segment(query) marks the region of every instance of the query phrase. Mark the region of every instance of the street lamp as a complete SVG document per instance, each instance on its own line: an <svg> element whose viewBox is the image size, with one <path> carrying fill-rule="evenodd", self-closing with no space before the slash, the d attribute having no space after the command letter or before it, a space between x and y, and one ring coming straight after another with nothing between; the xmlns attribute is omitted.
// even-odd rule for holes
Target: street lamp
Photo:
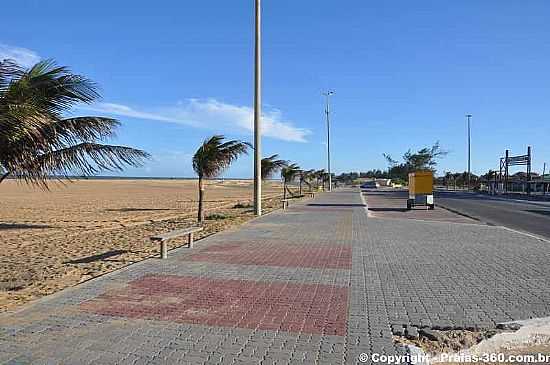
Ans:
<svg viewBox="0 0 550 365"><path fill-rule="evenodd" d="M329 90L325 93L322 94L327 97L326 98L326 107L325 114L326 112L327 132L327 153L328 181L329 187L328 192L332 191L332 184L331 165L331 161L330 152L331 154L330 145L330 96L334 95L334 92Z"/></svg>
<svg viewBox="0 0 550 365"><path fill-rule="evenodd" d="M255 0L255 54L254 58L255 66L254 95L254 205L255 215L259 217L262 213L261 186L262 181L261 178L261 75L262 77L261 62L261 0Z"/></svg>
<svg viewBox="0 0 550 365"><path fill-rule="evenodd" d="M546 167L547 165L545 161L543 168L542 181L542 182L543 195L546 195L545 183Z"/></svg>
<svg viewBox="0 0 550 365"><path fill-rule="evenodd" d="M468 172L467 187L468 191L470 191L471 175L471 120L472 116L471 114L467 114L466 116L467 120L468 138Z"/></svg>

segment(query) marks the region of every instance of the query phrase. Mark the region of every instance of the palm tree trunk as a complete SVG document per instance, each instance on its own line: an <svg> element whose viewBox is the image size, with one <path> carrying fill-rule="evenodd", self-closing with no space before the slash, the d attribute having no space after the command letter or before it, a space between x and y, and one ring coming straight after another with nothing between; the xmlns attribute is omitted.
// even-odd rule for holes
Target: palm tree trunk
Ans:
<svg viewBox="0 0 550 365"><path fill-rule="evenodd" d="M299 194L301 197L302 193L302 187L303 181L304 180L300 179L299 188Z"/></svg>
<svg viewBox="0 0 550 365"><path fill-rule="evenodd" d="M284 180L283 185L283 200L286 200L286 195L287 197L286 192L287 191L286 184L286 180Z"/></svg>
<svg viewBox="0 0 550 365"><path fill-rule="evenodd" d="M290 198L294 198L295 196L295 194L291 191L289 186L287 184L287 191L290 197Z"/></svg>
<svg viewBox="0 0 550 365"><path fill-rule="evenodd" d="M204 209L203 205L205 189L204 184L203 177L199 175L199 193L198 214L198 222L199 224L203 224L204 220Z"/></svg>
<svg viewBox="0 0 550 365"><path fill-rule="evenodd" d="M8 177L10 173L8 172L6 173L0 177L0 183L1 183Z"/></svg>

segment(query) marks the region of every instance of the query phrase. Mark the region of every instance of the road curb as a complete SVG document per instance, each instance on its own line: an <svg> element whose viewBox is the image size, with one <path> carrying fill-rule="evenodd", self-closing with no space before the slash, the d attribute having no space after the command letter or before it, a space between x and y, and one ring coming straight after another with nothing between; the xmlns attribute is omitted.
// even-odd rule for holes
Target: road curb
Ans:
<svg viewBox="0 0 550 365"><path fill-rule="evenodd" d="M504 226L496 226L498 227L509 231L527 236L531 238L535 239L548 243L550 243L550 240L538 235L526 232L514 229Z"/></svg>
<svg viewBox="0 0 550 365"><path fill-rule="evenodd" d="M460 211L452 208L447 207L438 203L436 203L435 206L446 210L458 215L463 216L467 218L472 219L478 222L491 226L492 224L489 223L484 221L479 218Z"/></svg>
<svg viewBox="0 0 550 365"><path fill-rule="evenodd" d="M367 217L374 217L374 215L372 215L368 208L368 203L364 196L362 191L359 191L360 197L364 205L364 209L367 215Z"/></svg>

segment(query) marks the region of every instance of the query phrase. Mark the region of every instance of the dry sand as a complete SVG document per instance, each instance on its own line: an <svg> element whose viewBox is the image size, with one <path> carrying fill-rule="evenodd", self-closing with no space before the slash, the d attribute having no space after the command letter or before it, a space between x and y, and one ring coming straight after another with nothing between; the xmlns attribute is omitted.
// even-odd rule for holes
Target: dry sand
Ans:
<svg viewBox="0 0 550 365"><path fill-rule="evenodd" d="M151 235L193 225L196 221L197 197L197 182L192 180L81 180L61 186L56 184L47 192L8 180L0 185L0 312L13 309L37 298L158 254L158 247L148 241ZM249 204L252 197L252 181L209 181L206 193L206 213L221 213L228 218L207 221L205 229L197 238L240 224L254 216ZM271 210L279 206L281 187L277 182L265 182L264 187L265 209ZM182 245L183 241L174 240L170 244L170 248ZM239 203L245 207L234 208Z"/></svg>

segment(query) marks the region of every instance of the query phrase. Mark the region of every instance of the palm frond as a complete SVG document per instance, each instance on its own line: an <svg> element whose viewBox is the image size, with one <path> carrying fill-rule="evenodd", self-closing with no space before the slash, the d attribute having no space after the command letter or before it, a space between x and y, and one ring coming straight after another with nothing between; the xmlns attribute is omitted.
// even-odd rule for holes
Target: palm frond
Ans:
<svg viewBox="0 0 550 365"><path fill-rule="evenodd" d="M261 178L266 179L271 178L276 172L280 170L288 164L288 161L278 159L279 156L276 154L262 159L261 164Z"/></svg>
<svg viewBox="0 0 550 365"><path fill-rule="evenodd" d="M305 183L311 189L312 186L311 183L312 180L315 179L315 174L314 176L315 170L302 170L300 173L300 177L301 181Z"/></svg>
<svg viewBox="0 0 550 365"><path fill-rule="evenodd" d="M105 145L97 143L114 135L114 131L120 124L115 119L89 116L67 118L63 115L78 103L90 103L99 98L96 86L93 82L83 76L72 74L68 68L57 66L52 60L39 62L27 71L11 62L0 62L0 167L11 175L31 183L47 186L47 181L50 175L95 174L102 170L121 170L124 165L140 167L144 160L150 157L146 152L128 147Z"/></svg>
<svg viewBox="0 0 550 365"><path fill-rule="evenodd" d="M52 122L45 125L40 128L41 133L47 141L47 143L56 144L69 144L81 141L93 141L102 140L108 137L114 137L114 129L121 124L116 119L100 117L86 116L88 117L78 117L52 121Z"/></svg>
<svg viewBox="0 0 550 365"><path fill-rule="evenodd" d="M64 111L79 103L90 103L98 99L99 95L96 84L85 77L80 75L72 74L67 67L57 66L53 60L44 60L33 66L18 82L12 83L15 94L20 93L26 93L25 97L32 96L32 101L34 104L52 112Z"/></svg>
<svg viewBox="0 0 550 365"><path fill-rule="evenodd" d="M124 165L136 167L142 166L144 161L150 157L149 154L141 150L123 146L116 146L91 143L85 142L38 156L34 159L20 165L15 169L10 172L12 176L22 179L29 183L32 183L46 187L48 178L69 177L74 174L85 175L92 175L104 170L112 171L117 170L122 170Z"/></svg>
<svg viewBox="0 0 550 365"><path fill-rule="evenodd" d="M294 180L298 175L300 171L300 167L297 164L293 163L286 166L281 169L281 176L286 183L288 183Z"/></svg>
<svg viewBox="0 0 550 365"><path fill-rule="evenodd" d="M56 66L52 61L41 61L26 72L8 65L4 69L3 78L5 86L0 90L0 113L2 121L0 135L5 135L8 127L21 126L28 132L32 132L36 128L51 120L61 120L63 113L71 109L76 103L90 103L99 98L95 84L83 76L71 74L67 68Z"/></svg>
<svg viewBox="0 0 550 365"><path fill-rule="evenodd" d="M246 154L251 144L236 140L232 140L224 142L225 138L223 135L216 135L206 140L205 140L196 152L193 158L193 168L199 177L212 178L217 176L242 154Z"/></svg>
<svg viewBox="0 0 550 365"><path fill-rule="evenodd" d="M20 77L24 73L24 69L18 65L15 61L10 59L0 60L0 96L10 84L13 79Z"/></svg>

